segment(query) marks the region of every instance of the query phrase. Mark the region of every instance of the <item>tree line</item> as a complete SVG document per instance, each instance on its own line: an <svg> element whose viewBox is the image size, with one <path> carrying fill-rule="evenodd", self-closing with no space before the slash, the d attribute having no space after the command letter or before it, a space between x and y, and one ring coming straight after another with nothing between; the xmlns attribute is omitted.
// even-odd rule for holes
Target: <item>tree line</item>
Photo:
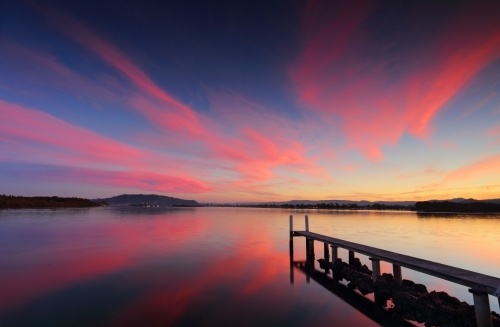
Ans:
<svg viewBox="0 0 500 327"><path fill-rule="evenodd" d="M210 204L210 206L235 207L263 208L270 208L293 209L320 209L343 210L406 210L415 210L415 206L395 205L391 205L381 204L375 203L371 205L361 206L357 204L343 204L341 205L337 203L321 203L317 204L222 204L218 205Z"/></svg>
<svg viewBox="0 0 500 327"><path fill-rule="evenodd" d="M422 212L451 212L474 213L485 213L496 212L500 213L500 204L483 202L479 201L467 202L436 201L423 201L421 202L417 202L415 206L417 211Z"/></svg>
<svg viewBox="0 0 500 327"><path fill-rule="evenodd" d="M30 197L7 195L0 195L0 209L39 208L69 207L95 207L105 205L107 204L104 202L99 203L88 199L79 198L75 197L68 198L55 196L40 196Z"/></svg>

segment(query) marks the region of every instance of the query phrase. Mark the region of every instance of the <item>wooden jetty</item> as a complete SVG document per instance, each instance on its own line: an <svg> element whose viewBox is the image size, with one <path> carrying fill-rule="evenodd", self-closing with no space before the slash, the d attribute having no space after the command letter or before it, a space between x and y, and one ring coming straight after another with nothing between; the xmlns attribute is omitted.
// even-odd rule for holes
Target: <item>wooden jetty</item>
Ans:
<svg viewBox="0 0 500 327"><path fill-rule="evenodd" d="M489 294L497 297L500 305L500 278L490 276L467 270L393 252L335 238L315 233L309 231L309 224L308 215L305 216L305 231L295 231L293 228L293 216L290 214L290 236L291 240L295 237L306 237L306 251L308 256L314 256L314 241L318 241L324 243L325 255L325 259L329 260L330 256L330 246L332 262L336 260L338 256L338 248L348 249L350 264L356 253L360 253L369 256L372 263L373 279L375 283L380 276L380 261L385 261L393 264L393 270L394 280L402 282L401 266L410 269L449 281L468 287L473 296L477 326L480 327L492 327L491 311L489 301ZM292 256L293 247L290 250Z"/></svg>

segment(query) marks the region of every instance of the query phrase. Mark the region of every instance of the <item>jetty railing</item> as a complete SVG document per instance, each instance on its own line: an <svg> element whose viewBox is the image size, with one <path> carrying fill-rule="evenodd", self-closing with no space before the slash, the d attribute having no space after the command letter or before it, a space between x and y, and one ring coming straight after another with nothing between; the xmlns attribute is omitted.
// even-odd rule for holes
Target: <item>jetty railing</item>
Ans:
<svg viewBox="0 0 500 327"><path fill-rule="evenodd" d="M368 256L372 263L373 279L375 283L380 276L380 261L392 263L393 269L394 280L401 282L402 278L401 266L403 267L459 284L468 287L473 296L477 326L480 327L492 327L492 322L490 305L488 294L497 297L500 305L500 278L495 277L435 262L372 247L327 236L315 233L309 231L309 222L308 215L305 215L305 231L297 231L293 229L293 215L290 215L290 240L292 243L293 237L306 237L306 253L308 257L314 257L314 241L318 241L324 243L325 259L330 260L330 251L328 247L331 247L331 257L333 263L338 257L338 248L342 248L349 251L349 263L350 265L355 257L355 253L360 253ZM293 257L293 249L291 246L290 251Z"/></svg>

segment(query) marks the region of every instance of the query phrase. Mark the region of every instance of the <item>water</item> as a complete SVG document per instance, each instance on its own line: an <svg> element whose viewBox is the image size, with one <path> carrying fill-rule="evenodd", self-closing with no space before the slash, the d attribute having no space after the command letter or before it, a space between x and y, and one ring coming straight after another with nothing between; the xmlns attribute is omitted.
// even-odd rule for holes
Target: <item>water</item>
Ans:
<svg viewBox="0 0 500 327"><path fill-rule="evenodd" d="M85 209L0 210L0 326L293 326L379 326L375 322L314 281L306 282L306 276L295 267L293 271L294 284L290 283L289 237L288 215L295 215L295 229L303 229L303 215L308 214L310 218L310 230L335 237L443 263L495 276L500 276L500 215L420 215L402 212L336 211L223 208L128 208L108 207ZM404 278L426 284L429 290L442 290L472 304L472 297L467 288L402 268ZM294 261L305 260L305 242L301 237L294 240ZM315 241L316 258L322 258L323 246ZM492 310L499 311L497 300L490 296ZM339 249L339 256L347 261L347 251ZM391 272L391 265L382 264L382 272ZM361 261L370 267L369 259L360 255Z"/></svg>

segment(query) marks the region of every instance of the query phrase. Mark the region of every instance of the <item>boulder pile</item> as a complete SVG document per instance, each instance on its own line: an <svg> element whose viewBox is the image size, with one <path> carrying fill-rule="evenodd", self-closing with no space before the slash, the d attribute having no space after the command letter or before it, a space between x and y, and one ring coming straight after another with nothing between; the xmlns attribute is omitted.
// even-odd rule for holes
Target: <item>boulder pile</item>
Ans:
<svg viewBox="0 0 500 327"><path fill-rule="evenodd" d="M335 262L328 262L323 259L318 260L321 268L332 270L334 278L340 280L344 279L350 282L346 285L352 289L356 289L364 295L375 293L376 301L386 304L389 299L395 305L390 308L386 306L387 311L402 318L420 323L425 323L425 326L431 326L456 327L460 326L475 327L476 323L474 306L449 295L445 292L428 291L425 285L417 284L410 280L405 279L400 283L394 280L392 274L384 274L374 282L372 277L373 273L366 265L362 265L357 257L349 265L338 258ZM493 327L500 327L500 316L496 312L492 312Z"/></svg>

